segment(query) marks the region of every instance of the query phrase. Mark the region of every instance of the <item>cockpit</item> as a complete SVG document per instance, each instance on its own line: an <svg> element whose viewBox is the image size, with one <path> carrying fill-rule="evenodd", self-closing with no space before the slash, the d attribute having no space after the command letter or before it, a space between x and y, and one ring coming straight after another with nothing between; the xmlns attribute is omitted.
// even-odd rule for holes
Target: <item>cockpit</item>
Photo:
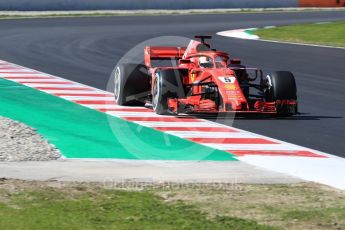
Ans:
<svg viewBox="0 0 345 230"><path fill-rule="evenodd" d="M224 56L220 56L220 55L214 57L203 55L202 55L198 57L198 63L200 68L226 68L227 66L227 64L228 58Z"/></svg>

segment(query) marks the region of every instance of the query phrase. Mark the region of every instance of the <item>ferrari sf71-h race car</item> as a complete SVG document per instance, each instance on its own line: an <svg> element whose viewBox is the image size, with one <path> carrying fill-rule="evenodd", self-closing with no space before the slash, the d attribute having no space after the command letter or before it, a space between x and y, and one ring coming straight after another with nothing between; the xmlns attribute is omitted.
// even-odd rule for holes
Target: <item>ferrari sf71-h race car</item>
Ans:
<svg viewBox="0 0 345 230"><path fill-rule="evenodd" d="M115 97L117 105L136 105L141 104L151 108L158 114L219 113L227 112L269 114L283 116L289 116L297 114L297 104L296 85L293 73L286 71L277 71L264 76L262 70L255 68L246 68L239 59L230 59L228 54L211 48L205 39L211 39L211 36L194 36L201 41L192 40L187 47L167 47L147 46L144 50L144 64L121 64L114 69Z"/></svg>

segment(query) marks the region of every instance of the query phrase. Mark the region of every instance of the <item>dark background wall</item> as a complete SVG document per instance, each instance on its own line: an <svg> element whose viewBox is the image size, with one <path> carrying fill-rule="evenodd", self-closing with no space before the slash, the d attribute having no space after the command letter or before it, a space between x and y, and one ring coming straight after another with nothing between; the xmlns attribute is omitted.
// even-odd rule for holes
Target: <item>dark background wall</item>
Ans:
<svg viewBox="0 0 345 230"><path fill-rule="evenodd" d="M19 10L23 11L36 10L87 10L110 9L124 10L141 9L203 9L226 8L259 8L282 7L298 7L298 0L0 0L0 10Z"/></svg>

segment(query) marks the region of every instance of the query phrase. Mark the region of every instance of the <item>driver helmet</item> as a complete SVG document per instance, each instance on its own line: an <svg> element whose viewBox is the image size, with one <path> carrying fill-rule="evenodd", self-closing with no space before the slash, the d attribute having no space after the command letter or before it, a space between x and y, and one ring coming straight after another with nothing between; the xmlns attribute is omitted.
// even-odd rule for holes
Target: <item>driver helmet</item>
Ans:
<svg viewBox="0 0 345 230"><path fill-rule="evenodd" d="M211 67L212 66L212 62L211 58L204 56L203 56L199 58L199 66L203 68Z"/></svg>

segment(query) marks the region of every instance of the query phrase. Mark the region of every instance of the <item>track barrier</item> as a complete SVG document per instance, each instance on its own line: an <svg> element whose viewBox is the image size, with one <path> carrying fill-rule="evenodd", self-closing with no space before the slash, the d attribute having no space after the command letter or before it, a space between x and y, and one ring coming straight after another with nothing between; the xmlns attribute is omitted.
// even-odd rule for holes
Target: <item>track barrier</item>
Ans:
<svg viewBox="0 0 345 230"><path fill-rule="evenodd" d="M145 0L88 0L0 0L0 10L38 11L51 10L131 10L154 9L165 9L169 10L184 9L196 9L237 8L270 8L293 7L298 7L298 0L211 0Z"/></svg>

